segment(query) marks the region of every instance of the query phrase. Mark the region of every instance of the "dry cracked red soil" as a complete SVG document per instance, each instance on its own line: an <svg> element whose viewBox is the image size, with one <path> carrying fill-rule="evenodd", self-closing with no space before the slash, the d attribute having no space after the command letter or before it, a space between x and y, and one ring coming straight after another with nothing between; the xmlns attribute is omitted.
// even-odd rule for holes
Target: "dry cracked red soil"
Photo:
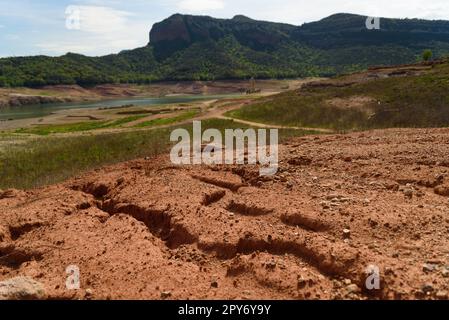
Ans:
<svg viewBox="0 0 449 320"><path fill-rule="evenodd" d="M60 184L30 191L8 190L0 194L0 281L23 275L44 284L48 299L446 299L449 288L449 129L409 130L396 129L337 135L308 136L291 140L280 148L280 170L275 177L259 177L257 166L172 166L166 156L145 160L138 160L107 167ZM81 290L66 290L66 267L77 264L81 273ZM366 290L367 268L371 264L380 269L380 290Z"/></svg>

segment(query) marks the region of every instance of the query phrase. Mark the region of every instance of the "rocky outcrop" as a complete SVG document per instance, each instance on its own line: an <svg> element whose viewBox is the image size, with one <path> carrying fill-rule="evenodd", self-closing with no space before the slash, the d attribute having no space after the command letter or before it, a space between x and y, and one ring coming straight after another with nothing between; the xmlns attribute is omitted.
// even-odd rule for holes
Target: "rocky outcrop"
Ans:
<svg viewBox="0 0 449 320"><path fill-rule="evenodd" d="M236 16L232 19L217 19L206 16L196 16L176 14L161 22L154 25L150 33L150 43L155 49L155 55L160 60L168 57L177 51L184 49L196 42L209 41L216 41L227 36L233 36L242 44L257 50L264 50L272 48L278 45L281 41L289 38L288 34L296 28L290 25L253 20L247 17L240 15Z"/></svg>
<svg viewBox="0 0 449 320"><path fill-rule="evenodd" d="M1 282L0 283L0 300L40 300L45 299L46 293L44 286L40 283L30 278L26 277L18 277Z"/></svg>

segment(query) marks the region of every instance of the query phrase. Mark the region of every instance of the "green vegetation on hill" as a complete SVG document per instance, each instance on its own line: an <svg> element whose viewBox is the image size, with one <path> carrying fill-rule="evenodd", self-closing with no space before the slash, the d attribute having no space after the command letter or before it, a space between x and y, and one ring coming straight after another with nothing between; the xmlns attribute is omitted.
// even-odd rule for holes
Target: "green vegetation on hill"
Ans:
<svg viewBox="0 0 449 320"><path fill-rule="evenodd" d="M151 47L146 47L124 52L117 55L112 55L101 57L88 57L81 55L70 53L60 57L34 56L36 57L20 57L0 59L0 86L20 86L37 87L45 85L54 85L63 84L67 85L78 84L82 86L89 86L106 83L149 83L157 77L151 73L155 70L157 64L153 57Z"/></svg>
<svg viewBox="0 0 449 320"><path fill-rule="evenodd" d="M61 84L76 84L87 86L105 83L148 83L161 80L204 80L262 78L276 78L318 76L325 76L361 70L373 65L390 65L414 62L421 59L424 50L431 49L435 58L449 54L449 22L411 19L381 19L381 30L367 30L365 24L366 17L349 14L337 14L319 21L298 26L254 20L243 16L237 16L232 19L216 19L204 16L175 15L155 25L151 31L151 42L145 47L101 57L91 57L70 53L60 57L35 56L0 59L0 86L25 86L34 87Z"/></svg>
<svg viewBox="0 0 449 320"><path fill-rule="evenodd" d="M316 127L343 130L401 127L442 127L449 126L449 62L439 65L435 65L433 69L421 75L388 78L372 80L343 87L331 87L310 86L301 90L301 92L295 91L286 92L273 97L263 98L248 106L229 114L234 117L269 124L305 127Z"/></svg>

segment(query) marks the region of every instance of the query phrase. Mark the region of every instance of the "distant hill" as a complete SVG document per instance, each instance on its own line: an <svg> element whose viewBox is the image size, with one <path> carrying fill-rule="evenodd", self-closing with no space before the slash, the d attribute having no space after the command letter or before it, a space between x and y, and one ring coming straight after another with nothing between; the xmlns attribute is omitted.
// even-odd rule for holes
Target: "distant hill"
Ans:
<svg viewBox="0 0 449 320"><path fill-rule="evenodd" d="M227 115L244 120L273 125L321 128L337 130L360 130L398 127L402 128L411 127L449 127L449 60L443 59L429 63L379 68L372 68L367 71L333 78L329 80L310 83L298 90L293 90L276 95L259 99L252 103Z"/></svg>
<svg viewBox="0 0 449 320"><path fill-rule="evenodd" d="M337 14L318 21L300 26L253 20L244 16L237 16L231 19L217 19L206 16L176 15L154 25L150 33L150 43L145 47L101 57L91 57L70 53L60 57L35 56L0 59L0 86L35 86L59 84L78 84L86 86L104 83L147 83L164 80L200 80L258 78L275 78L335 75L364 69L373 65L391 65L415 62L420 59L422 51L431 48L436 58L449 54L449 21L433 21L414 19L381 19L381 30L367 30L365 25L366 17L352 14Z"/></svg>

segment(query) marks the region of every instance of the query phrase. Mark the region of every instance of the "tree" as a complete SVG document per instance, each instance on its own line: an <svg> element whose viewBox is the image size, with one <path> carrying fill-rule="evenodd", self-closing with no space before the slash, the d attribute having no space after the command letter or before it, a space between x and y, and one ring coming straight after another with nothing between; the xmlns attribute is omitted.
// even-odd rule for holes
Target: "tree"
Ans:
<svg viewBox="0 0 449 320"><path fill-rule="evenodd" d="M6 87L8 83L7 82L5 78L6 77L1 77L0 75L0 87Z"/></svg>
<svg viewBox="0 0 449 320"><path fill-rule="evenodd" d="M48 83L42 78L43 77L37 76L29 79L24 82L25 86L34 88L35 87L41 87L46 85Z"/></svg>
<svg viewBox="0 0 449 320"><path fill-rule="evenodd" d="M431 58L433 57L433 54L431 50L428 49L424 51L422 56L424 61L428 61L432 59Z"/></svg>

